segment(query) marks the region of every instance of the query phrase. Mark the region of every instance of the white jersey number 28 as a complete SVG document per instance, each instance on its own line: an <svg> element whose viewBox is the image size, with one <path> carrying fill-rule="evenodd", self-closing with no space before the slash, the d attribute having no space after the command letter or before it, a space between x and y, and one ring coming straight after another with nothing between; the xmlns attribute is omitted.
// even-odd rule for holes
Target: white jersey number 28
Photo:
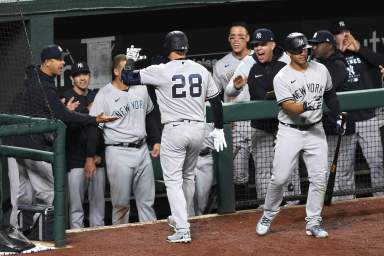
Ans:
<svg viewBox="0 0 384 256"><path fill-rule="evenodd" d="M186 84L186 77L183 75L179 74L172 76L172 81L176 82L172 85L172 97L175 98L185 98L187 97L187 93ZM200 97L202 93L202 88L201 86L202 82L202 78L200 74L191 74L188 76L189 92L190 96L193 97Z"/></svg>

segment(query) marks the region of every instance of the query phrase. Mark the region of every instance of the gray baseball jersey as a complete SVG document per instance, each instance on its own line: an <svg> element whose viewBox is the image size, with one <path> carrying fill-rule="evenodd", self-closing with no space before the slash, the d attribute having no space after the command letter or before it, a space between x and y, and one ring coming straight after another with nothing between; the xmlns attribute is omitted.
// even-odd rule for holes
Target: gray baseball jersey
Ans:
<svg viewBox="0 0 384 256"><path fill-rule="evenodd" d="M155 195L154 180L154 175L148 148L146 144L138 148L114 146L107 146L105 153L107 172L110 185L111 199L113 207L112 216L112 224L123 224L129 222L130 197L134 193L140 222L156 220L156 215L153 207ZM145 86L133 86L129 87L128 91L119 90L110 83L98 91L89 114L95 116L101 113L112 116L119 116L118 120L103 124L103 128L105 144L133 143L146 137L145 120L147 114L153 110L153 105Z"/></svg>
<svg viewBox="0 0 384 256"><path fill-rule="evenodd" d="M120 119L108 123L102 124L104 133L105 144L114 144L124 142L136 142L136 141L146 137L145 120L147 114L153 110L153 104L150 98L146 87L142 86L131 86L128 91L123 91L116 88L110 83L109 83L98 92L93 103L90 111L90 115L95 116L101 113L112 116L118 116Z"/></svg>
<svg viewBox="0 0 384 256"><path fill-rule="evenodd" d="M152 65L144 69L140 70L141 83L155 85L157 90L156 93L161 113L161 121L163 124L171 122L184 120L186 119L204 122L205 118L204 113L205 101L218 95L220 91L217 87L209 71L201 65L193 61L184 59L171 61L165 64L156 65Z"/></svg>
<svg viewBox="0 0 384 256"><path fill-rule="evenodd" d="M189 229L188 215L193 215L193 197L195 189L195 168L198 156L204 139L205 117L204 113L206 100L217 96L220 92L215 83L209 71L201 65L193 61L184 59L173 60L165 64L153 65L140 70L140 75L141 83L154 85L161 114L162 123L165 124L162 133L160 159L164 180L167 190L167 194L172 216L175 220L177 229Z"/></svg>
<svg viewBox="0 0 384 256"><path fill-rule="evenodd" d="M229 53L219 60L215 65L213 71L213 77L216 83L220 89L225 90L227 86L232 80L235 74L237 75L241 74L248 75L250 69L255 62L254 58L250 55L254 52L252 50L249 55L242 60L240 60L234 56L232 52ZM230 100L225 93L224 98L225 102L231 101L236 102L245 101L249 101L250 97L247 83L244 87L247 89L241 91L234 100ZM241 66L241 68L238 67Z"/></svg>
<svg viewBox="0 0 384 256"><path fill-rule="evenodd" d="M324 92L330 90L332 87L332 83L330 75L326 67L322 64L315 61L311 61L308 63L308 67L303 73L294 69L289 65L282 68L275 77L273 83L277 102L280 104L285 101L290 100L297 102L311 101L315 96L323 96ZM321 108L317 110L304 112L298 115L288 115L284 110L280 109L278 116L279 121L289 124L298 124L298 125L315 123L321 120L322 116L322 110Z"/></svg>

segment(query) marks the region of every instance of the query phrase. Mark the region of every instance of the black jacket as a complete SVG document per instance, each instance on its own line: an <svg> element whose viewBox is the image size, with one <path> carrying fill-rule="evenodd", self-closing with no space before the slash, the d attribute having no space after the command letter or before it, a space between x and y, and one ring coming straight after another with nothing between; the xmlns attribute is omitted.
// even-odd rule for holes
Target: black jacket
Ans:
<svg viewBox="0 0 384 256"><path fill-rule="evenodd" d="M347 88L348 74L347 67L348 65L345 58L341 52L336 50L329 58L325 59L316 59L318 61L326 66L330 74L332 81L333 89L337 92L345 91ZM324 129L326 134L331 135L339 135L336 129L337 115L338 113L327 112L323 114L323 123ZM346 125L346 129L345 134L347 135L355 133L355 123L353 119L348 114L347 118L348 118Z"/></svg>
<svg viewBox="0 0 384 256"><path fill-rule="evenodd" d="M381 87L380 77L379 70L378 66L384 64L384 55L379 54L374 52L370 49L366 47L361 46L357 53L353 52L347 50L344 55L348 64L348 80L345 87L342 91L349 91L369 89L377 88ZM376 115L374 109L365 109L365 110L352 111L350 117L357 121L367 120L372 118Z"/></svg>
<svg viewBox="0 0 384 256"><path fill-rule="evenodd" d="M51 77L41 71L39 67L34 67L32 71L30 69L27 73L27 77L25 83L25 87L21 97L20 107L19 107L17 112L20 114L35 117L52 118L56 118L66 123L77 123L85 125L96 125L96 118L88 115L70 111L66 109L65 105L61 102L54 81L55 77ZM16 146L25 147L43 150L51 150L53 141L53 134L39 134L35 135L19 136L18 137L15 143Z"/></svg>
<svg viewBox="0 0 384 256"><path fill-rule="evenodd" d="M273 93L273 80L275 76L286 64L286 63L279 60L282 56L284 51L281 47L276 47L273 53L273 57L271 61L267 63L262 63L256 62L252 67L249 73L247 83L249 87L250 100L270 100L275 98L267 96L267 92ZM275 118L270 119L251 120L251 126L254 128L260 129L273 134L277 131L278 120ZM253 57L257 60L256 56Z"/></svg>
<svg viewBox="0 0 384 256"><path fill-rule="evenodd" d="M85 163L86 158L87 144L87 126L73 123L69 123L67 129L66 153L68 171L74 168L83 168ZM89 104L93 102L94 96L96 93L95 89L92 91L90 90L87 96L79 95L72 88L63 92L63 97L67 103L74 96L74 101L78 101L80 104L75 111L80 113L89 114L88 108ZM98 135L99 144L98 144L97 155L101 156L104 160L104 144L101 131Z"/></svg>

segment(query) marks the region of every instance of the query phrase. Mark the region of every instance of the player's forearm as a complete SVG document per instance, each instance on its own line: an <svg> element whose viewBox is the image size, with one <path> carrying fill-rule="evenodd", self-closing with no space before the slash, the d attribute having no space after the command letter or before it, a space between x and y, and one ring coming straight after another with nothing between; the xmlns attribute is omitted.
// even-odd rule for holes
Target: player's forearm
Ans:
<svg viewBox="0 0 384 256"><path fill-rule="evenodd" d="M161 142L161 127L160 114L159 110L157 106L155 106L155 107L146 117L146 124L147 140L148 144L152 146L153 145Z"/></svg>
<svg viewBox="0 0 384 256"><path fill-rule="evenodd" d="M223 129L223 112L222 103L219 95L209 100L213 114L214 124L215 128L219 129Z"/></svg>
<svg viewBox="0 0 384 256"><path fill-rule="evenodd" d="M370 48L366 47L360 47L358 54L362 57L369 63L374 66L378 66L384 64L384 55L379 53L373 52Z"/></svg>
<svg viewBox="0 0 384 256"><path fill-rule="evenodd" d="M86 156L89 157L94 157L97 153L98 148L99 144L99 140L98 135L99 137L99 131L97 126L93 125L88 125L87 128L87 133L86 152Z"/></svg>
<svg viewBox="0 0 384 256"><path fill-rule="evenodd" d="M50 89L49 88L46 92L48 104L49 104L53 112L55 118L57 118L64 122L69 123L78 123L83 125L92 124L96 124L96 118L88 115L89 114L78 113L80 112L69 111L65 106L60 100L56 92Z"/></svg>
<svg viewBox="0 0 384 256"><path fill-rule="evenodd" d="M292 100L289 100L282 103L281 102L281 106L285 112L289 115L296 115L300 114L304 112L304 104L300 102L296 102Z"/></svg>
<svg viewBox="0 0 384 256"><path fill-rule="evenodd" d="M340 107L340 105L336 94L334 90L332 88L330 91L326 91L324 95L324 100L327 106L333 113L337 115L338 114L341 112Z"/></svg>
<svg viewBox="0 0 384 256"><path fill-rule="evenodd" d="M140 74L141 73L137 70L134 71L130 70L123 70L122 73L121 78L124 84L129 85L140 85L142 84Z"/></svg>

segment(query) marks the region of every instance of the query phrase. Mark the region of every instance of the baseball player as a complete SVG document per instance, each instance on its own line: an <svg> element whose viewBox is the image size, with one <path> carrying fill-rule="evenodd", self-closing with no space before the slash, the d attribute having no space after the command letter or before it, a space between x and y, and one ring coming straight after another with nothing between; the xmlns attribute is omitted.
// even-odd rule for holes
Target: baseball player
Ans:
<svg viewBox="0 0 384 256"><path fill-rule="evenodd" d="M355 123L352 118L347 118L346 130L335 130L335 123L337 118L333 113L328 112L323 114L323 124L325 132L327 136L327 143L329 148L328 155L328 166L331 166L333 159L339 134L342 133L343 137L341 141L339 152L338 163L334 188L335 191L346 190L355 190L355 153L355 149L352 144L355 131ZM319 30L314 33L313 37L309 41L312 46L312 54L315 60L325 65L329 71L332 79L333 88L336 92L346 90L346 83L348 78L347 63L341 52L336 50L336 42L332 32L325 30ZM333 196L332 201L353 199L355 195Z"/></svg>
<svg viewBox="0 0 384 256"><path fill-rule="evenodd" d="M257 61L251 68L248 75L245 77L239 75L233 79L233 83L230 83L226 88L225 93L230 96L235 96L242 93L243 90L248 88L251 100L269 100L274 99L273 84L273 79L279 70L289 62L289 57L285 54L283 49L276 44L274 34L270 29L264 28L259 28L254 31L252 38L251 44L254 48L254 57ZM272 167L269 163L272 163L273 158L275 134L276 134L278 121L275 119L252 120L251 125L253 129L252 138L252 150L254 158L255 170L255 179L257 198L260 199L265 198L268 182L269 181ZM300 194L300 181L298 173L298 168L295 168L294 174L290 178L290 184L294 184L295 191L291 191L296 194ZM290 192L287 188L284 195L286 195Z"/></svg>
<svg viewBox="0 0 384 256"><path fill-rule="evenodd" d="M85 179L84 167L87 150L86 146L87 138L87 131L86 126L73 125L69 125L67 129L67 144L66 144L68 176L69 208L70 216L69 220L70 224L70 228L80 228L84 227L84 212L83 207L85 192L88 191L89 211L89 223L90 227L100 226L104 226L105 201L104 197L105 189L105 170L101 165L103 152L98 151L98 155L95 156L98 166L95 175L89 179ZM94 98L95 92L88 89L90 81L90 70L86 62L79 62L71 66L71 78L73 87L62 94L66 103L71 101L79 103L75 111L88 114L88 107L92 102ZM99 149L104 150L101 144Z"/></svg>
<svg viewBox="0 0 384 256"><path fill-rule="evenodd" d="M247 45L250 39L246 24L243 22L236 22L231 24L228 37L228 41L232 49L233 50L224 56L224 57L217 61L213 68L213 77L217 85L221 90L225 90L236 69L242 60L254 52L248 48ZM237 192L244 190L249 180L249 159L251 151L251 132L250 121L239 121L237 122L233 122L232 133L234 152L237 152L234 157L233 162L233 177ZM249 101L250 98L248 90L243 90L238 95L229 97L225 93L223 98L225 102L236 102Z"/></svg>
<svg viewBox="0 0 384 256"><path fill-rule="evenodd" d="M156 136L157 143L152 146L151 156L156 157L159 155L160 143L160 123L154 122L157 120L153 115L153 104L150 98L146 87L138 86L131 87L124 84L120 78L123 70L127 62L125 55L119 54L114 57L113 62L113 81L99 90L93 103L90 110L90 115L94 116L103 113L115 116L119 116L119 120L103 125L102 128L106 147L105 154L107 173L110 185L110 190L113 209L112 216L112 224L123 224L129 222L129 215L131 192L134 194L140 222L152 221L157 219L153 208L155 197L155 189L153 168L146 140L147 140L146 125L151 128L154 133L148 136ZM94 139L96 132L94 129L89 131L87 159L85 165L86 176L91 177L95 175L96 167L95 154L96 156L95 143L98 141Z"/></svg>
<svg viewBox="0 0 384 256"><path fill-rule="evenodd" d="M125 84L150 84L155 86L156 94L161 112L161 121L164 125L161 142L161 153L160 160L169 203L172 216L175 222L175 233L167 237L168 242L191 242L190 225L188 221L188 209L192 209L195 186L195 172L196 162L204 139L205 123L204 109L206 98L210 102L214 116L214 123L215 129L209 134L214 140L215 151L221 151L226 145L223 129L223 117L220 93L209 71L201 65L191 60L186 59L186 54L189 48L187 36L181 31L172 31L166 35L163 46L164 54L170 60L166 64L152 65L138 71L126 71L122 77ZM137 60L140 48L132 48L127 50L127 58L132 61Z"/></svg>
<svg viewBox="0 0 384 256"><path fill-rule="evenodd" d="M265 235L269 230L272 221L278 213L283 197L283 187L291 173L301 150L307 168L309 181L310 182L306 207L306 234L325 239L329 235L321 226L321 212L326 188L327 166L327 155L328 149L325 135L321 121L322 117L322 104L324 99L328 107L335 113L339 113L340 109L337 97L332 87L331 77L327 69L324 65L314 61L307 62L309 44L307 38L301 33L295 32L288 35L285 40L285 48L292 61L280 70L274 78L273 83L277 102L280 107L278 118L279 122L272 173L267 192L263 215L257 224L255 232L259 235Z"/></svg>
<svg viewBox="0 0 384 256"><path fill-rule="evenodd" d="M331 31L335 36L336 44L337 48L341 51L347 62L348 78L344 90L349 91L360 90L377 88L381 87L381 82L379 76L378 68L384 64L384 55L374 52L368 47L362 46L353 36L348 25L342 20L338 20L332 24ZM349 113L348 118L356 121L356 134L353 136L352 147L353 152L356 152L357 142L359 144L370 169L371 184L372 188L379 187L384 184L383 153L383 148L379 126L379 121L375 113L375 109L364 109L354 111ZM376 196L383 196L384 192L380 191L372 194Z"/></svg>

